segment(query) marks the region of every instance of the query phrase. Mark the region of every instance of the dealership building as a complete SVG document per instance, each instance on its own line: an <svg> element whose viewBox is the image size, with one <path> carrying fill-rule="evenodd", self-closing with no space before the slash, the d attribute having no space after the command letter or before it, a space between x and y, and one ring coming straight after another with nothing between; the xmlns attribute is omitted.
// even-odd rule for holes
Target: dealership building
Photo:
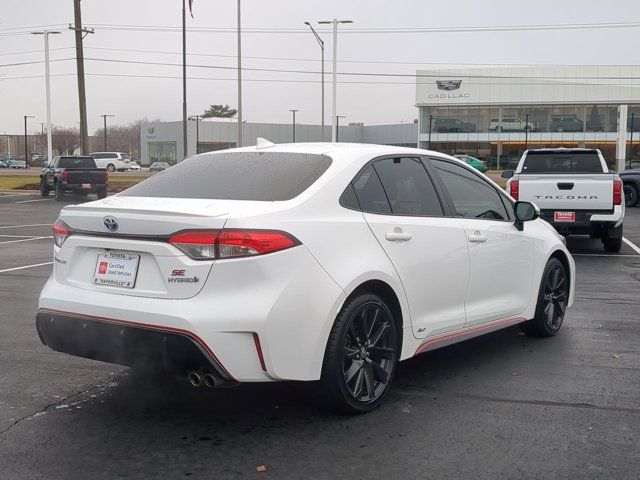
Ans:
<svg viewBox="0 0 640 480"><path fill-rule="evenodd" d="M495 67L420 70L416 74L416 105L419 110L419 146L447 153L464 153L491 161L494 166L512 165L525 149L558 146L600 148L608 162L613 168L619 159L638 160L638 145L640 141L640 66L577 66L555 67L531 66Z"/></svg>
<svg viewBox="0 0 640 480"><path fill-rule="evenodd" d="M159 160L172 164L194 154L236 147L237 123L235 119L203 119L199 121L189 121L187 127L187 153L183 154L182 121L165 122L143 125L140 130L141 164L148 165ZM338 140L342 142L373 143L400 146L416 147L418 136L418 120L413 122L388 125L365 125L360 123L338 126ZM308 142L331 141L331 127L318 125L255 123L243 123L243 145L255 145L258 137L264 138L274 143L288 143L294 141L294 128L296 142Z"/></svg>

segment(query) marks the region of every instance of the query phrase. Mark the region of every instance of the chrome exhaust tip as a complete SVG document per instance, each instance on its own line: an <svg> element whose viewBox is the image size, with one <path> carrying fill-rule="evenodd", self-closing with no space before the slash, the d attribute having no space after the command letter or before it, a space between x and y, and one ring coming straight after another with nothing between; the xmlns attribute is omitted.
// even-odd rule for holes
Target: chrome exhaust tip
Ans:
<svg viewBox="0 0 640 480"><path fill-rule="evenodd" d="M210 388L212 388L216 387L218 382L217 381L215 377L211 374L205 374L204 377L203 382L204 380L204 385Z"/></svg>
<svg viewBox="0 0 640 480"><path fill-rule="evenodd" d="M199 387L202 383L202 378L200 374L197 372L193 371L188 374L188 380L191 385L195 387Z"/></svg>

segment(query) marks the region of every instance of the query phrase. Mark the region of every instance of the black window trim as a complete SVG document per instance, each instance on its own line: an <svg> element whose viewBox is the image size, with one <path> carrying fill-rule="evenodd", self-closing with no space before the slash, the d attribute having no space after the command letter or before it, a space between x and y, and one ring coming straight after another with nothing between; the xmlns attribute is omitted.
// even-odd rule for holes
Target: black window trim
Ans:
<svg viewBox="0 0 640 480"><path fill-rule="evenodd" d="M425 164L424 158L421 154L400 153L396 154L387 154L375 157L367 162L352 178L339 197L341 206L346 209L375 215L401 217L436 218L448 218L453 217L451 210L436 180ZM440 215L406 214L397 214L393 213L387 192L381 179L374 166L373 169L381 185L388 204L390 213L370 212L363 209L360 205L357 193L355 196L360 209L356 210L342 204L341 200L346 189L351 187L355 193L355 189L353 186L354 180L360 176L368 167L379 161L389 159L395 159L398 158L407 158L416 160L424 169L435 191L443 213Z"/></svg>
<svg viewBox="0 0 640 480"><path fill-rule="evenodd" d="M474 175L497 193L502 202L508 217L509 218L504 220L485 218L473 218L477 220L512 223L515 221L514 210L514 204L502 189L496 188L473 169L465 164L461 164L448 158L435 155L424 156L425 162L432 168L446 199L453 216L456 218L471 218L461 216L458 212L444 182L436 170L435 166L431 164L431 160L436 160L441 161L461 167Z"/></svg>

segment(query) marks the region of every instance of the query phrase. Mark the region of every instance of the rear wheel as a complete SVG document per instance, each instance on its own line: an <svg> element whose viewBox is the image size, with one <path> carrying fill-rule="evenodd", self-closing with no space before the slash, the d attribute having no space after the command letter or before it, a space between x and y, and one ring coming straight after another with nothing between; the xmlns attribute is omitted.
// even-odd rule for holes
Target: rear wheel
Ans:
<svg viewBox="0 0 640 480"><path fill-rule="evenodd" d="M563 264L556 258L551 258L547 264L543 273L542 279L539 291L538 299L534 318L520 325L521 330L528 335L540 337L547 337L555 335L559 330L562 325L568 301L569 289L569 280Z"/></svg>
<svg viewBox="0 0 640 480"><path fill-rule="evenodd" d="M377 407L388 392L392 380L399 355L399 334L390 310L381 298L372 294L362 294L349 301L343 308L337 318L328 340L323 366L320 388L321 395L334 409L347 413L359 413L369 411Z"/></svg>
<svg viewBox="0 0 640 480"><path fill-rule="evenodd" d="M99 188L97 191L97 197L100 199L106 198L107 196L107 188L105 187L103 188Z"/></svg>
<svg viewBox="0 0 640 480"><path fill-rule="evenodd" d="M633 185L628 184L624 186L625 203L627 207L635 207L638 202L638 189Z"/></svg>
<svg viewBox="0 0 640 480"><path fill-rule="evenodd" d="M621 225L612 230L606 231L602 240L604 247L605 251L611 253L616 253L620 252L622 246L623 226Z"/></svg>
<svg viewBox="0 0 640 480"><path fill-rule="evenodd" d="M62 201L64 200L65 192L60 183L57 183L55 187L55 195L56 201Z"/></svg>
<svg viewBox="0 0 640 480"><path fill-rule="evenodd" d="M50 191L49 187L44 180L41 180L40 189L40 193L42 197L48 197L50 192Z"/></svg>

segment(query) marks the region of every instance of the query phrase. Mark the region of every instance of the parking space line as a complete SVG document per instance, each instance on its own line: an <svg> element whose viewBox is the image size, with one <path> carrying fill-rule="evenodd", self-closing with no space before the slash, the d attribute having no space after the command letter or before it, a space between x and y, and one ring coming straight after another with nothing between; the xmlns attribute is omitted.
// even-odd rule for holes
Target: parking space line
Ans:
<svg viewBox="0 0 640 480"><path fill-rule="evenodd" d="M0 226L0 229L19 228L26 227L47 226L51 226L53 224L29 224L25 225L14 225L4 226Z"/></svg>
<svg viewBox="0 0 640 480"><path fill-rule="evenodd" d="M30 268L38 267L47 265L51 265L54 263L52 262L46 262L44 263L36 264L18 267L16 267L0 270L0 273L4 273L14 271Z"/></svg>
<svg viewBox="0 0 640 480"><path fill-rule="evenodd" d="M50 201L54 200L52 199L35 199L31 200L27 200L15 202L13 203L17 204L28 203L33 202Z"/></svg>
<svg viewBox="0 0 640 480"><path fill-rule="evenodd" d="M625 243L631 248L639 255L640 255L640 247L639 247L629 240L627 238L623 237L622 239L624 243Z"/></svg>
<svg viewBox="0 0 640 480"><path fill-rule="evenodd" d="M39 236L41 237L25 238L17 240L13 240L0 242L0 245L16 243L23 242L38 240L54 238L51 236Z"/></svg>
<svg viewBox="0 0 640 480"><path fill-rule="evenodd" d="M37 235L14 235L0 234L0 238L35 238L40 237Z"/></svg>

